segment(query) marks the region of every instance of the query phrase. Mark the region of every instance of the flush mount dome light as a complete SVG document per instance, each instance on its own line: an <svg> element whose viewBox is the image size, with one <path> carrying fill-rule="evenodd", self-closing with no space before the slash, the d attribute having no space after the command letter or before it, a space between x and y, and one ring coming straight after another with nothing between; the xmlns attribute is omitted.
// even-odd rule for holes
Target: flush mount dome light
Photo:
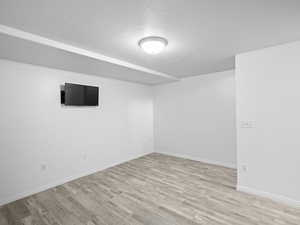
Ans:
<svg viewBox="0 0 300 225"><path fill-rule="evenodd" d="M149 54L157 54L159 53L167 46L168 42L165 38L154 36L150 36L152 37L146 37L142 39L139 41L139 45L142 49L144 51Z"/></svg>

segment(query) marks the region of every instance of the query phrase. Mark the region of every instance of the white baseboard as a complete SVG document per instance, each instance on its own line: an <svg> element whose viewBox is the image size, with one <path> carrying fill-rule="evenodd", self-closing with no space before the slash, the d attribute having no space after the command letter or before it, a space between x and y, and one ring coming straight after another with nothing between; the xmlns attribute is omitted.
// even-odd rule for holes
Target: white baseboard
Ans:
<svg viewBox="0 0 300 225"><path fill-rule="evenodd" d="M150 154L151 152L150 153L146 153L138 155L134 157L132 157L126 160L121 161L117 163L113 163L112 165L100 168L95 168L88 171L83 172L79 174L74 175L58 180L54 182L43 185L30 190L27 190L23 192L10 196L7 197L3 199L0 199L0 206L4 205L9 203L38 193L57 186L64 184L71 181L82 177L87 176L105 169L115 166L134 159Z"/></svg>
<svg viewBox="0 0 300 225"><path fill-rule="evenodd" d="M238 185L237 188L238 191L263 197L268 198L274 201L288 205L294 207L300 207L300 201L295 200L284 196L271 193L254 189L252 188L247 187Z"/></svg>
<svg viewBox="0 0 300 225"><path fill-rule="evenodd" d="M221 162L213 160L206 159L199 157L190 156L182 154L166 152L161 151L157 151L157 153L159 153L173 156L187 159L191 160L198 161L210 164L221 166L229 168L236 169L237 167L237 165L233 163Z"/></svg>

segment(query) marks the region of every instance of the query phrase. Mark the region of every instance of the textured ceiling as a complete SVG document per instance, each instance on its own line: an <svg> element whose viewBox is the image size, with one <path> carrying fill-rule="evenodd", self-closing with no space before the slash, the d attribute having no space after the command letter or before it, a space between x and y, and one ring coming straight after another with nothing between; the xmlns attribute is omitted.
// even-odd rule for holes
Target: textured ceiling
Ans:
<svg viewBox="0 0 300 225"><path fill-rule="evenodd" d="M12 27L85 49L152 69L170 75L178 77L184 77L225 70L234 68L234 56L239 53L288 42L300 40L300 0L243 0L154 0L91 0L87 1L77 0L53 0L49 1L37 0L0 0L0 24ZM145 54L137 45L138 40L149 35L162 36L168 38L169 44L163 53L154 56Z"/></svg>

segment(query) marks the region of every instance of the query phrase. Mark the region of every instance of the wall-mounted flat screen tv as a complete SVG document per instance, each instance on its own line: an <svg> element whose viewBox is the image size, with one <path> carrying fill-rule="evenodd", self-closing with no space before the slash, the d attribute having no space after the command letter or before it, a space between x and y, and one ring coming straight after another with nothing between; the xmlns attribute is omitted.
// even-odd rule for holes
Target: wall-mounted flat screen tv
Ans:
<svg viewBox="0 0 300 225"><path fill-rule="evenodd" d="M98 100L99 92L99 88L94 86L89 86L77 84L67 83L65 83L63 96L62 99L62 104L64 104L68 106L98 106L99 104Z"/></svg>

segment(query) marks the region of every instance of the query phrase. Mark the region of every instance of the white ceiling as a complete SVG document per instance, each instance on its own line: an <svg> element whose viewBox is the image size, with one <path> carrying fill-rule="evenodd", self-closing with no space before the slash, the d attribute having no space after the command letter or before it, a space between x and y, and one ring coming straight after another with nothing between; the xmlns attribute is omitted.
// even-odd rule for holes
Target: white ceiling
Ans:
<svg viewBox="0 0 300 225"><path fill-rule="evenodd" d="M24 1L14 0L0 0L0 24L19 29L31 33L107 56L121 60L165 74L180 78L230 69L234 68L234 56L239 53L292 41L300 40L300 0L228 0L224 1L216 0L92 0L85 1L79 0L28 0ZM141 51L137 44L140 39L148 35L162 36L168 39L169 44L165 51L158 55L148 55ZM155 81L151 83L159 83L162 81ZM159 75L154 78L160 79Z"/></svg>

